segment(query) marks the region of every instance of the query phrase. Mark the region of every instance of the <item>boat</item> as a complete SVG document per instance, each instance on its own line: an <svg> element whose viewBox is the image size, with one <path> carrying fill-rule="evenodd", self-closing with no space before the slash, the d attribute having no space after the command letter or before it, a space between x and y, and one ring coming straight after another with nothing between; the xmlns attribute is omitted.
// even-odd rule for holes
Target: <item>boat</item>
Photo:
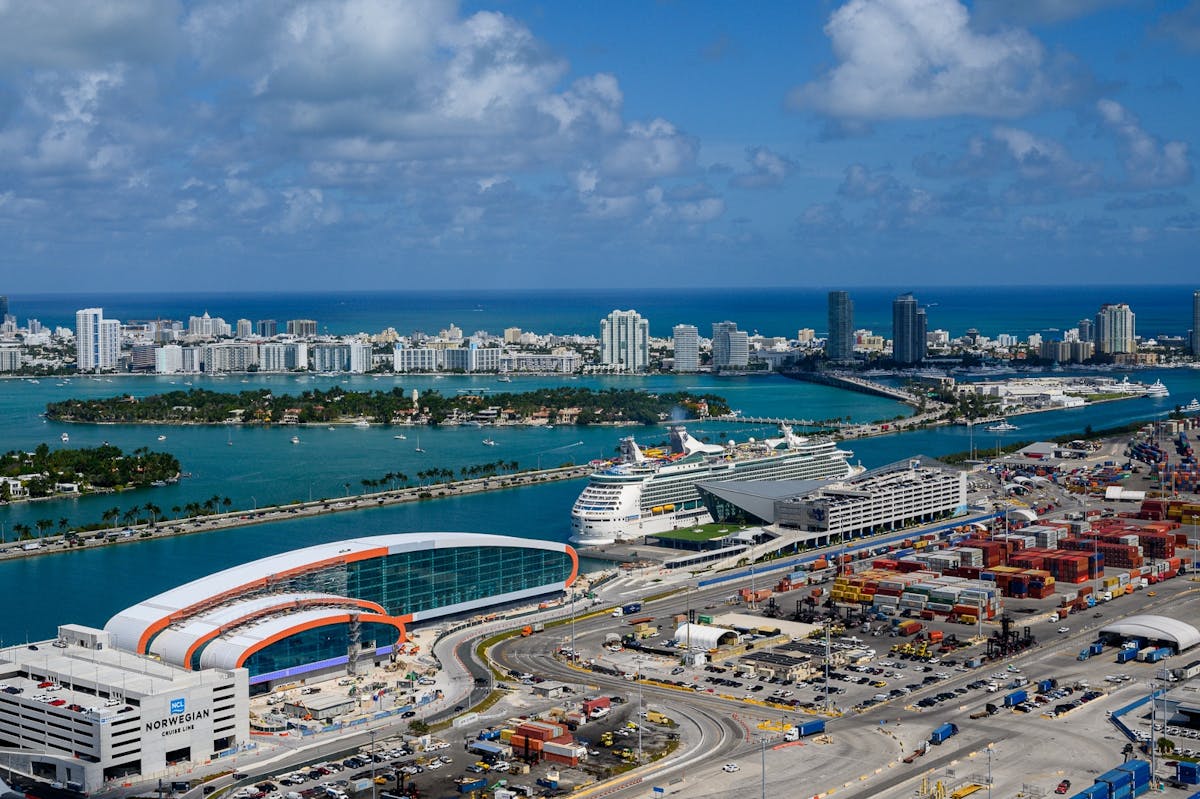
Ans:
<svg viewBox="0 0 1200 799"><path fill-rule="evenodd" d="M507 375L502 375L497 378L497 382L507 383L511 383L512 381L511 377Z"/></svg>
<svg viewBox="0 0 1200 799"><path fill-rule="evenodd" d="M399 440L406 440L406 435L402 434L398 434L394 436L394 439Z"/></svg>
<svg viewBox="0 0 1200 799"><path fill-rule="evenodd" d="M1191 413L1200 412L1200 400L1194 398L1185 406L1181 409L1185 412Z"/></svg>
<svg viewBox="0 0 1200 799"><path fill-rule="evenodd" d="M987 425L986 430L992 432L1007 432L1019 430L1019 427L1010 423L1006 419L999 422L988 426Z"/></svg>
<svg viewBox="0 0 1200 799"><path fill-rule="evenodd" d="M1145 396L1152 398L1166 398L1170 396L1169 391L1166 386L1162 383L1160 379L1156 379L1154 383L1146 387Z"/></svg>
<svg viewBox="0 0 1200 799"><path fill-rule="evenodd" d="M786 424L779 429L782 437L741 443L706 444L690 436L683 425L669 428L670 446L657 457L642 451L632 436L621 439L618 459L599 463L571 510L571 541L581 545L604 545L713 521L696 485L705 481L837 479L852 476L858 470L847 461L853 453L839 449L833 439L812 439L796 436Z"/></svg>
<svg viewBox="0 0 1200 799"><path fill-rule="evenodd" d="M490 438L485 438L482 442L483 445L488 446L496 446L497 442Z"/></svg>
<svg viewBox="0 0 1200 799"><path fill-rule="evenodd" d="M301 444L300 439L299 437L294 435L290 439L292 444Z"/></svg>
<svg viewBox="0 0 1200 799"><path fill-rule="evenodd" d="M353 427L362 429L370 427L370 423L365 419L361 419L354 420Z"/></svg>
<svg viewBox="0 0 1200 799"><path fill-rule="evenodd" d="M419 436L417 436L415 449L414 451L418 453L424 453L425 451L420 445L420 441Z"/></svg>
<svg viewBox="0 0 1200 799"><path fill-rule="evenodd" d="M164 441L168 438L167 437L166 435L162 435L160 434L157 438L158 441Z"/></svg>
<svg viewBox="0 0 1200 799"><path fill-rule="evenodd" d="M69 434L65 432L61 434L60 438L62 442L69 442Z"/></svg>

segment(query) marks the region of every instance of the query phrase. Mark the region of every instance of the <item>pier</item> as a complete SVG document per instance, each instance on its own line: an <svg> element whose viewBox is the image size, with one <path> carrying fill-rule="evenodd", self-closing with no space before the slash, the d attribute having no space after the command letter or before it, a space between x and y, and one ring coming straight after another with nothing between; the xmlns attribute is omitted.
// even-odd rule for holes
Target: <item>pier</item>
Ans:
<svg viewBox="0 0 1200 799"><path fill-rule="evenodd" d="M707 421L720 421L753 424L776 425L786 425L794 427L802 427L828 429L842 429L858 426L853 423L842 422L770 417L746 416L735 414L728 414L720 416L710 417Z"/></svg>

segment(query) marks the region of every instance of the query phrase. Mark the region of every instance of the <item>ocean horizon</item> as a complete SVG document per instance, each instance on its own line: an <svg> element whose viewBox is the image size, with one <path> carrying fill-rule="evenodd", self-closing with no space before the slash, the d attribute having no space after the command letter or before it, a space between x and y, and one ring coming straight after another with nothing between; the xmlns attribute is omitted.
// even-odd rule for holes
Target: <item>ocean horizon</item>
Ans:
<svg viewBox="0 0 1200 799"><path fill-rule="evenodd" d="M238 319L315 319L320 332L338 336L394 328L403 335L416 331L434 333L454 323L468 334L482 329L499 335L508 326L543 334L598 334L600 319L614 309L635 309L649 320L652 336L669 337L674 324L694 324L707 336L711 323L728 320L753 333L794 338L800 328L813 328L820 337L827 332L826 288L791 287L697 288L434 290L386 291L198 292L42 293L9 295L10 312L22 323L33 317L45 325L73 327L75 309L99 305L108 317L128 321L163 318L183 321L206 312L233 324ZM957 337L971 327L990 337L1003 333L1024 337L1034 333L1051 334L1074 327L1081 318L1092 318L1102 303L1126 302L1133 308L1139 336L1186 335L1191 326L1192 292L1200 286L1172 285L1078 286L1024 285L987 287L935 286L848 288L855 307L854 325L888 337L891 331L891 302L896 295L910 291L928 312L929 330L942 329Z"/></svg>

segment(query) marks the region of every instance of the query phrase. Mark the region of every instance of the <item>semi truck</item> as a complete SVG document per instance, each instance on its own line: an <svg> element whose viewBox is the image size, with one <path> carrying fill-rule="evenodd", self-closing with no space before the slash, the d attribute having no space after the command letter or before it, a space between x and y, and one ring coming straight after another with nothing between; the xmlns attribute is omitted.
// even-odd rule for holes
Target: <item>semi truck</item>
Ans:
<svg viewBox="0 0 1200 799"><path fill-rule="evenodd" d="M930 735L929 742L935 745L940 745L959 732L957 725L947 722L935 728Z"/></svg>
<svg viewBox="0 0 1200 799"><path fill-rule="evenodd" d="M802 722L798 725L791 727L785 732L784 741L796 741L803 737L821 733L825 731L825 719L810 719Z"/></svg>
<svg viewBox="0 0 1200 799"><path fill-rule="evenodd" d="M619 608L614 609L612 613L613 617L619 617L625 615L631 615L640 612L643 605L639 602L633 602L625 605Z"/></svg>

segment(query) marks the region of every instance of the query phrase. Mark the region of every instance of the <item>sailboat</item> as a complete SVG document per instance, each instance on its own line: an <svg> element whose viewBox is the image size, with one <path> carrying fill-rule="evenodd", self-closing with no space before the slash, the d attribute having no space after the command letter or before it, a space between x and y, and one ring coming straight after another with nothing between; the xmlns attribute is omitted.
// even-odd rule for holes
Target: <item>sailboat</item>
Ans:
<svg viewBox="0 0 1200 799"><path fill-rule="evenodd" d="M425 451L420 445L419 435L418 434L416 443L415 452L424 453Z"/></svg>
<svg viewBox="0 0 1200 799"><path fill-rule="evenodd" d="M231 430L232 429L227 427L227 446L233 446Z"/></svg>

